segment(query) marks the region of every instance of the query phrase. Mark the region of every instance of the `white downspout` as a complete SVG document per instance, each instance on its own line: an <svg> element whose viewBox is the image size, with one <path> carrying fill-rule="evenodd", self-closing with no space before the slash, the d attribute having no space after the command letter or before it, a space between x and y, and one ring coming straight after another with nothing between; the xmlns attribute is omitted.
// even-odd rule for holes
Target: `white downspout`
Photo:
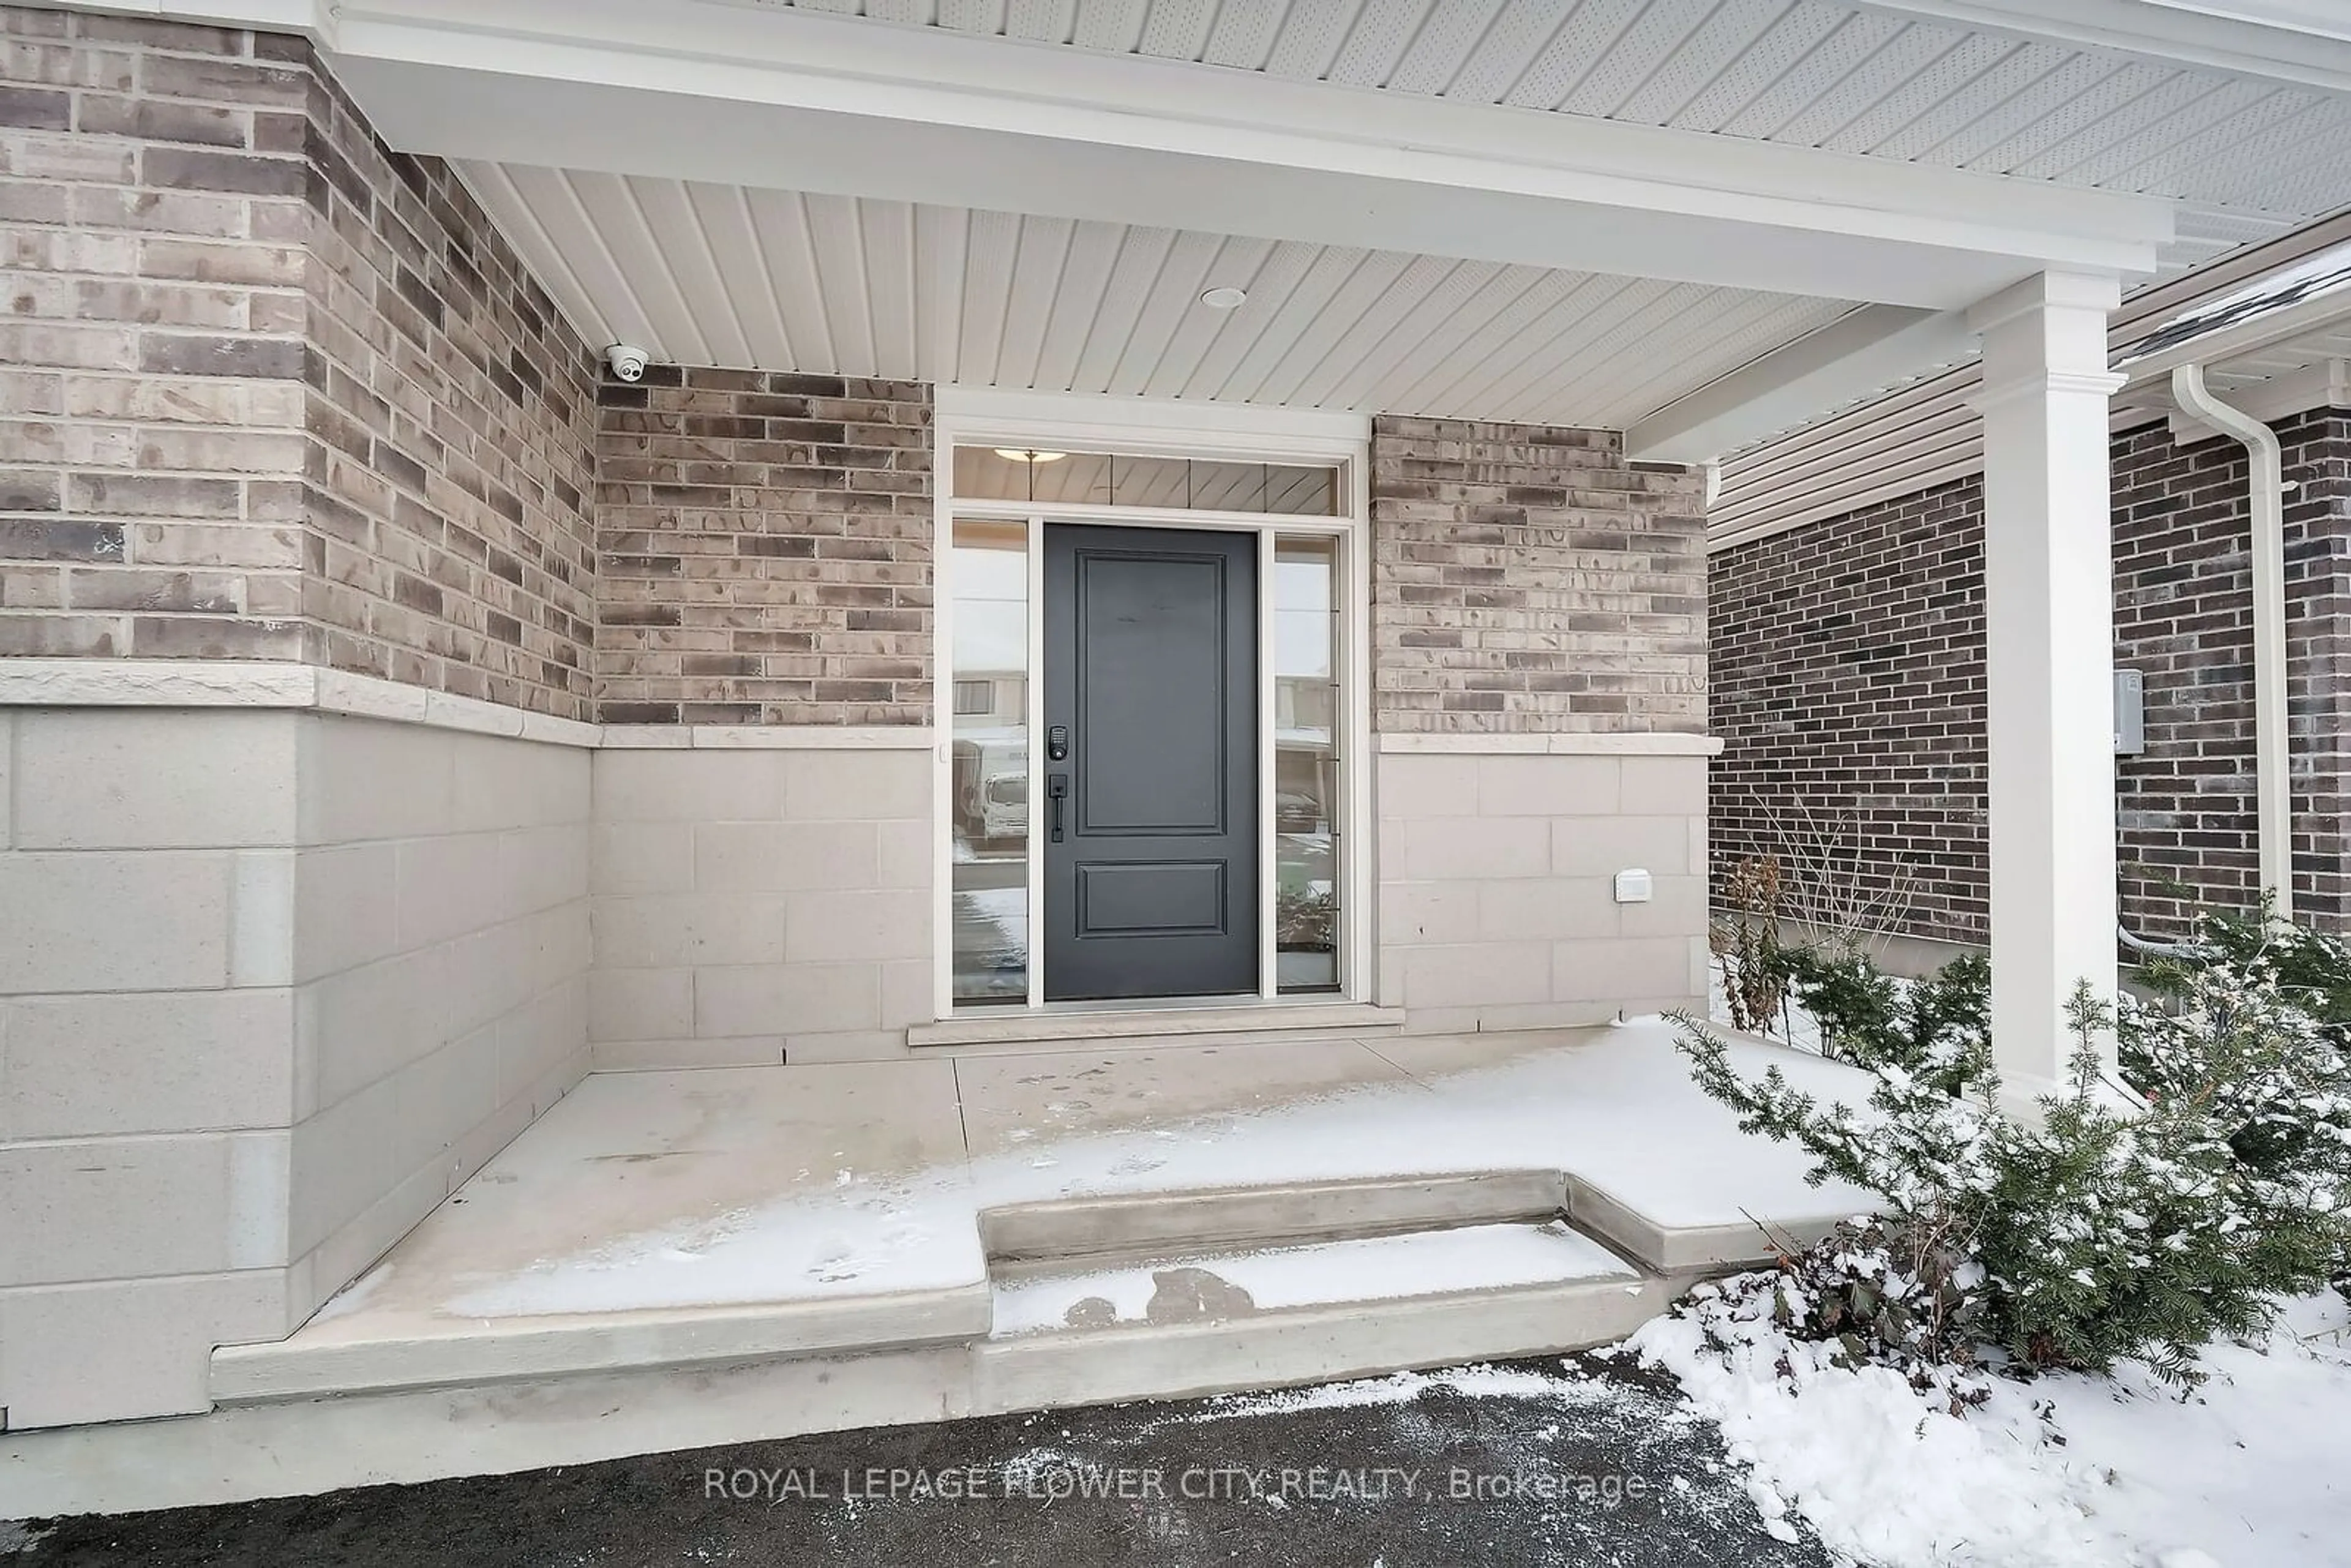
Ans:
<svg viewBox="0 0 2351 1568"><path fill-rule="evenodd" d="M2280 443L2270 426L2218 399L2207 387L2202 365L2191 363L2174 368L2171 390L2179 406L2215 430L2240 441L2249 457L2253 615L2257 835L2260 883L2272 898L2273 917L2289 923L2294 914L2291 862L2291 798L2287 758L2287 688L2283 506L2284 490Z"/></svg>

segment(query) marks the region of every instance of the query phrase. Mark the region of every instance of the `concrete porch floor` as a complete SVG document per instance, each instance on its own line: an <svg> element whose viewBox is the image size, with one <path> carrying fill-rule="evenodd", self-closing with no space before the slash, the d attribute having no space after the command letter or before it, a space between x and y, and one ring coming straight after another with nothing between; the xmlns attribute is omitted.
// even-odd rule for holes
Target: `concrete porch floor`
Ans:
<svg viewBox="0 0 2351 1568"><path fill-rule="evenodd" d="M1794 1152L1749 1136L1695 1089L1661 1019L1569 1032L1059 1050L870 1063L591 1074L288 1341L217 1351L210 1416L0 1437L0 1516L162 1505L540 1465L876 1424L1293 1383L1601 1343L1660 1311L1696 1272L1768 1256L1773 1233L1809 1238L1857 1207L1857 1195L1807 1186ZM1814 1057L1741 1044L1814 1090L1834 1093L1852 1075Z"/></svg>

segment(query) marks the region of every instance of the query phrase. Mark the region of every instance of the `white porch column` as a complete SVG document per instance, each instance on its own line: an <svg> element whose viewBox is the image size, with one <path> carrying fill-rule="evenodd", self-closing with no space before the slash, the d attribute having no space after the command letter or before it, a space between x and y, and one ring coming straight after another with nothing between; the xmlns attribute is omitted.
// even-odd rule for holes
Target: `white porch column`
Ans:
<svg viewBox="0 0 2351 1568"><path fill-rule="evenodd" d="M1982 337L1985 506L1991 1018L1995 1053L2011 1094L2036 1094L2062 1075L2070 1046L2063 1008L2079 980L2109 999L2117 988L2116 812L2111 685L2113 632L2108 397L2123 378L2107 371L2107 315L2120 301L2114 277L2044 273L2004 290L1970 309L1970 323Z"/></svg>

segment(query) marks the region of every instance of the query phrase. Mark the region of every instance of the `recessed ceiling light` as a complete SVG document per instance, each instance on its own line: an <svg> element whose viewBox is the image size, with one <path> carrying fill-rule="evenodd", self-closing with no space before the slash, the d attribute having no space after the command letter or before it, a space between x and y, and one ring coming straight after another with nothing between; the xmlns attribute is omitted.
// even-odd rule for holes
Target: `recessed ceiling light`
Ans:
<svg viewBox="0 0 2351 1568"><path fill-rule="evenodd" d="M1201 302L1208 308L1218 310L1229 310L1237 308L1246 301L1247 296L1242 288L1228 286L1208 288L1200 297Z"/></svg>
<svg viewBox="0 0 2351 1568"><path fill-rule="evenodd" d="M1047 464L1061 460L1068 455L1059 452L1021 449L996 448L996 455L1012 461L1031 464Z"/></svg>

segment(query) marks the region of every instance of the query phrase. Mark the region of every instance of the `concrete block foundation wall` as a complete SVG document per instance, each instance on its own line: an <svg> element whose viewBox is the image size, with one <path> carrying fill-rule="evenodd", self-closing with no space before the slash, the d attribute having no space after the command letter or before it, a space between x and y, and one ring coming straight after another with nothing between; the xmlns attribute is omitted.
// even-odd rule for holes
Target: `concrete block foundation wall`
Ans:
<svg viewBox="0 0 2351 1568"><path fill-rule="evenodd" d="M1702 478L1683 469L1626 464L1617 434L1382 416L1373 428L1374 719L1382 747L1376 768L1380 1000L1405 1009L1409 1030L1440 1031L1581 1024L1705 997L1706 622ZM1656 889L1649 904L1617 904L1614 873L1646 869Z"/></svg>
<svg viewBox="0 0 2351 1568"><path fill-rule="evenodd" d="M1906 499L1726 549L1710 559L1715 727L1727 745L1717 768L1714 876L1749 854L1777 853L1812 907L1865 908L1894 931L1973 945L1986 940L1981 486L1970 478ZM2240 444L2218 438L2181 446L2161 424L2119 435L2113 445L2116 664L2145 673L2147 754L2117 760L2122 916L2133 928L2158 937L2183 934L2196 906L2250 907L2258 895L2252 787L2252 610L2246 465ZM2336 671L2351 622L2351 414L2323 409L2279 423L2286 479L2290 741L2298 913L2324 925L2351 925L2351 839L2346 839L2345 733L2351 687Z"/></svg>
<svg viewBox="0 0 2351 1568"><path fill-rule="evenodd" d="M298 768L304 818L296 866L294 993L298 1077L289 1241L301 1316L358 1274L589 1071L590 757L588 748L338 716L300 720Z"/></svg>
<svg viewBox="0 0 2351 1568"><path fill-rule="evenodd" d="M282 1338L580 1077L586 1068L588 754L583 749L295 711L55 708L0 710L7 761L0 815L0 1185L10 1211L0 1235L0 1403L16 1428L205 1409L205 1365L214 1344Z"/></svg>
<svg viewBox="0 0 2351 1568"><path fill-rule="evenodd" d="M1407 1010L1407 1028L1416 1032L1556 1027L1684 1006L1706 996L1705 756L1384 753L1379 771L1380 999ZM1649 903L1615 903L1614 875L1630 867L1650 871L1655 891Z"/></svg>
<svg viewBox="0 0 2351 1568"><path fill-rule="evenodd" d="M857 1060L904 1054L907 1025L932 1019L933 758L928 744L891 745L886 735L857 747L767 748L607 747L595 754L594 970L590 1017L599 1069L708 1066Z"/></svg>

